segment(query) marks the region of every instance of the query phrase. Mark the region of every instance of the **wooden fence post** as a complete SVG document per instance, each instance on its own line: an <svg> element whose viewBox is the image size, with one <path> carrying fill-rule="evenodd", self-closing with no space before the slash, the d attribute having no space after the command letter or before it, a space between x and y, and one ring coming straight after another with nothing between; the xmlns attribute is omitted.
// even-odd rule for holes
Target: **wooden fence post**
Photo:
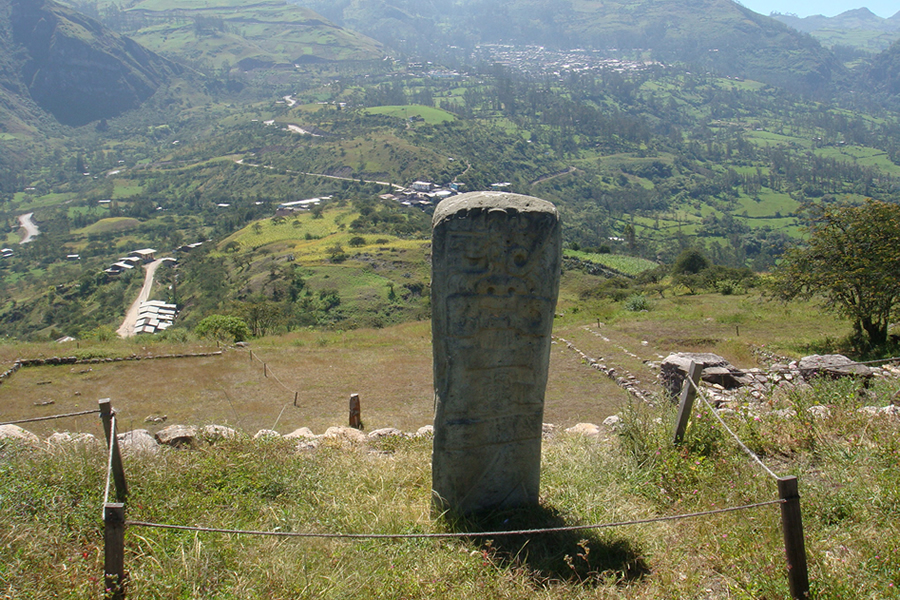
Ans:
<svg viewBox="0 0 900 600"><path fill-rule="evenodd" d="M791 476L778 479L779 498L785 501L781 504L782 522L791 598L798 599L808 598L810 589L806 554L797 477Z"/></svg>
<svg viewBox="0 0 900 600"><path fill-rule="evenodd" d="M104 508L104 549L105 553L104 564L104 591L102 596L103 600L124 600L125 594L124 547L125 518L125 508L123 503L105 503Z"/></svg>
<svg viewBox="0 0 900 600"><path fill-rule="evenodd" d="M127 486L117 437L112 425L112 420L113 414L109 397L98 401L105 434L107 441L107 449L112 451L112 473L116 489L116 497L119 502L124 503L127 496Z"/></svg>
<svg viewBox="0 0 900 600"><path fill-rule="evenodd" d="M361 416L361 408L360 399L358 394L351 394L349 404L349 426L358 429L362 429Z"/></svg>
<svg viewBox="0 0 900 600"><path fill-rule="evenodd" d="M692 360L689 367L687 376L684 381L678 412L675 431L673 438L673 443L677 445L682 442L688 422L690 418L693 405L696 394L696 386L700 381L703 369L703 364L698 365Z"/></svg>
<svg viewBox="0 0 900 600"><path fill-rule="evenodd" d="M265 363L263 363L264 369L264 377L268 377L267 370L267 364Z"/></svg>
<svg viewBox="0 0 900 600"><path fill-rule="evenodd" d="M299 392L297 392L295 391L293 404L296 408L297 405Z"/></svg>

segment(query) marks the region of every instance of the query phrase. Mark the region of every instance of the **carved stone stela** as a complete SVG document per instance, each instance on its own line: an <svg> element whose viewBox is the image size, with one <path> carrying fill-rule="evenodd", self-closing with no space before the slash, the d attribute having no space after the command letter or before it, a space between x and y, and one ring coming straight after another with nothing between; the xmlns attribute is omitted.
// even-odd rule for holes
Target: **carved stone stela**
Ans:
<svg viewBox="0 0 900 600"><path fill-rule="evenodd" d="M542 424L553 318L558 294L561 254L560 227L557 211L551 203L532 197L499 192L474 192L449 199L439 204L433 217L432 308L435 402L433 469L434 508L462 514L538 502Z"/></svg>

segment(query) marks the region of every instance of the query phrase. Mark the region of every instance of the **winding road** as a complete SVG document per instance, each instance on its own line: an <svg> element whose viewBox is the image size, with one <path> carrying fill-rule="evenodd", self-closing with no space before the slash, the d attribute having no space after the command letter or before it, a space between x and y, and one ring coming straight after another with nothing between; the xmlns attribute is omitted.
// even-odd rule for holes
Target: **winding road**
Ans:
<svg viewBox="0 0 900 600"><path fill-rule="evenodd" d="M25 229L26 234L19 244L24 244L29 242L40 233L38 228L32 219L34 212L29 213L18 216L18 220L20 224L21 228Z"/></svg>
<svg viewBox="0 0 900 600"><path fill-rule="evenodd" d="M145 272L145 278L143 286L138 296L129 309L122 324L116 331L117 335L122 338L128 338L135 335L135 325L138 317L141 304L149 299L150 293L154 282L154 278L156 270L166 259L158 259L144 266Z"/></svg>

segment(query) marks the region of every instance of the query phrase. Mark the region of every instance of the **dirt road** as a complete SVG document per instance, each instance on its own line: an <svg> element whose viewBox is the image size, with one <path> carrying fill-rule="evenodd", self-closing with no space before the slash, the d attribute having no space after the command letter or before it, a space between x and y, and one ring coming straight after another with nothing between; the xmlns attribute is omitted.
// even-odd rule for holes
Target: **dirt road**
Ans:
<svg viewBox="0 0 900 600"><path fill-rule="evenodd" d="M122 324L117 330L117 335L122 338L127 338L135 335L135 324L137 320L141 304L149 299L150 294L154 280L155 273L158 267L163 263L165 259L158 259L144 266L145 272L145 278L143 286L138 296L127 312L124 320Z"/></svg>
<svg viewBox="0 0 900 600"><path fill-rule="evenodd" d="M22 228L25 229L26 235L19 243L21 245L29 242L40 233L38 227L32 220L33 212L18 216L18 220Z"/></svg>

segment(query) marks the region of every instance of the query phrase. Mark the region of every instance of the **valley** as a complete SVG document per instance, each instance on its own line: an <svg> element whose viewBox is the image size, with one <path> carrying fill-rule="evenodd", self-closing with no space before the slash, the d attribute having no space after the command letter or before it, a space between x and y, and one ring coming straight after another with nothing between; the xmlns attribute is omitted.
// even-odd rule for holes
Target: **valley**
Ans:
<svg viewBox="0 0 900 600"><path fill-rule="evenodd" d="M826 23L760 15L731 0L389 0L203 0L0 0L0 423L74 413L63 419L22 423L37 439L0 425L0 597L97 597L106 570L100 519L107 454L102 423L90 411L110 397L119 431L149 440L151 451L126 451L129 598L783 598L790 594L775 482L739 447L718 418L778 476L798 476L813 595L821 599L892 598L900 586L898 375L898 341L896 295L900 176L900 29L859 12ZM431 224L436 205L459 192L500 189L552 201L562 219L562 267L543 417L540 506L481 524L438 519L430 510L433 403ZM765 385L733 388L705 382L683 439L674 444L675 409L660 385L661 361L675 352L713 353ZM433 533L487 527L581 526L594 523L622 525L503 539L286 539L286 533ZM805 378L793 360L836 352L874 365L871 379ZM180 448L153 438L173 425L218 426ZM815 285L830 280L857 283L876 305L867 312L834 288ZM142 527L134 521L273 533L272 537ZM359 394L363 429L344 432L350 394Z"/></svg>

